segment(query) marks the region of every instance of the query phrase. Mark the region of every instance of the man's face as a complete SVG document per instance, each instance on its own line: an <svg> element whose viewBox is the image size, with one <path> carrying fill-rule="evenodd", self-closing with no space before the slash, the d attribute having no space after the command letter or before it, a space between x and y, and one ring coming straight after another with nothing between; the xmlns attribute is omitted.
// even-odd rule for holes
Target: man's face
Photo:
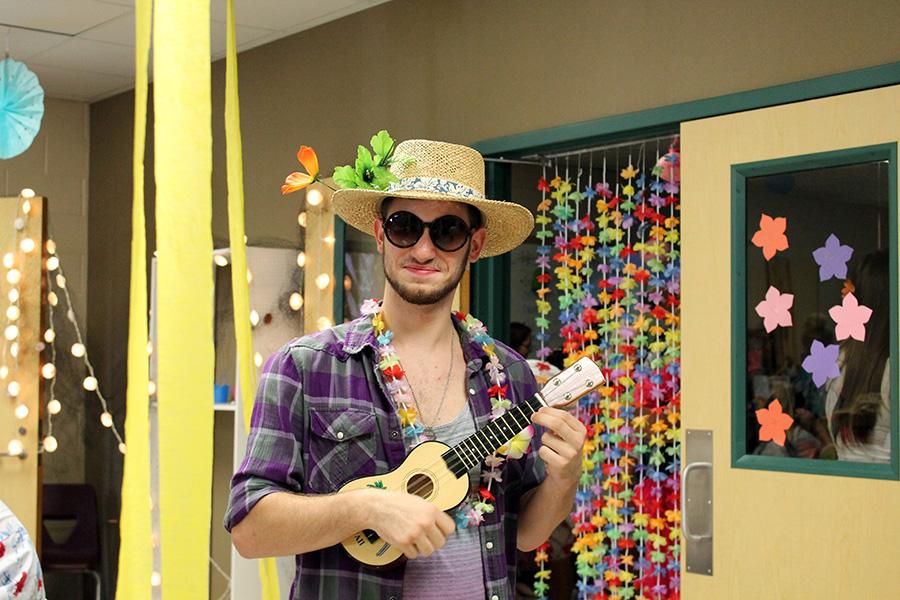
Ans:
<svg viewBox="0 0 900 600"><path fill-rule="evenodd" d="M453 252L444 251L436 247L431 240L430 230L426 228L418 242L408 248L395 247L385 236L382 220L378 219L375 224L375 236L378 249L382 255L385 276L389 284L403 300L412 304L421 305L434 304L453 294L469 262L476 261L484 244L485 232L483 228L474 232L463 247ZM410 212L425 222L431 222L445 215L456 215L469 225L471 221L467 206L456 202L416 200L396 198L390 201L387 217L399 211Z"/></svg>

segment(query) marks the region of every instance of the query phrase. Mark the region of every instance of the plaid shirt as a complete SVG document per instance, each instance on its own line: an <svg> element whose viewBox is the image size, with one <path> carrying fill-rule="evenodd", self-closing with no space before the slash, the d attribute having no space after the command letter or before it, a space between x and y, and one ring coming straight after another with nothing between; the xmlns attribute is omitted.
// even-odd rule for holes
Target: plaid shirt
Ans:
<svg viewBox="0 0 900 600"><path fill-rule="evenodd" d="M233 479L225 526L229 531L242 520L260 499L273 492L331 494L349 480L390 470L400 465L406 456L399 419L377 364L377 346L370 318L365 316L336 328L293 340L266 361L255 401L246 455ZM514 600L517 520L521 495L540 483L545 473L534 442L523 458L504 463L502 485L491 487L496 499L494 513L486 514L480 532L486 600ZM291 598L305 600L343 598L401 600L404 569L376 570L356 562L338 545L297 556ZM491 384L483 367L488 358L480 345L472 340L454 316L467 363L466 390L479 428L490 420L491 407L487 391ZM526 360L498 341L495 350L507 373L508 399L514 404L530 399L538 388Z"/></svg>

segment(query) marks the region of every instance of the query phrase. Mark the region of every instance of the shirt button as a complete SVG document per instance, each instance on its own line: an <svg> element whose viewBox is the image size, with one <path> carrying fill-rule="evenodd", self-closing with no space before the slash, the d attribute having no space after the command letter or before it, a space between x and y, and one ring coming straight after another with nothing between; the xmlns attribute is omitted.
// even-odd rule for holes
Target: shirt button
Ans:
<svg viewBox="0 0 900 600"><path fill-rule="evenodd" d="M399 438L399 432L395 430L394 430L390 432L389 436L390 438L395 440Z"/></svg>
<svg viewBox="0 0 900 600"><path fill-rule="evenodd" d="M344 438L344 434L342 431L338 431L340 432L337 432L336 436L338 440L342 440Z"/></svg>
<svg viewBox="0 0 900 600"><path fill-rule="evenodd" d="M499 600L499 599L498 595L495 594L491 596L491 600Z"/></svg>
<svg viewBox="0 0 900 600"><path fill-rule="evenodd" d="M474 388L469 388L469 393L470 395L474 395L476 392Z"/></svg>
<svg viewBox="0 0 900 600"><path fill-rule="evenodd" d="M493 547L493 542L489 541L485 544L485 546L487 550L491 550Z"/></svg>

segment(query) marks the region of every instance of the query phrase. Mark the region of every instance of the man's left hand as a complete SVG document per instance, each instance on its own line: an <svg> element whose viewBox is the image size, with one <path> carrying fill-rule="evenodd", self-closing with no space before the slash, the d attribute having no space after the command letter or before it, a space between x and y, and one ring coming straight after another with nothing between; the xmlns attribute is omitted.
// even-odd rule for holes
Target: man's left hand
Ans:
<svg viewBox="0 0 900 600"><path fill-rule="evenodd" d="M532 422L546 429L541 438L542 445L538 452L545 464L548 477L569 485L574 485L580 477L582 461L582 450L586 435L586 428L575 416L564 410L547 407L543 407L532 416Z"/></svg>

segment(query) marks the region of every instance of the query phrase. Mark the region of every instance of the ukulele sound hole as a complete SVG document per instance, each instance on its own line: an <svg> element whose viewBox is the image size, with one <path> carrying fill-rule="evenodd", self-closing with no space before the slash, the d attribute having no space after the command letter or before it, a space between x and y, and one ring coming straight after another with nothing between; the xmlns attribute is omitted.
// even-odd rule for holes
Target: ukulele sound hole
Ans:
<svg viewBox="0 0 900 600"><path fill-rule="evenodd" d="M412 476L407 482L406 491L411 494L416 495L424 499L430 498L434 490L434 483L431 478L424 474L419 473Z"/></svg>

